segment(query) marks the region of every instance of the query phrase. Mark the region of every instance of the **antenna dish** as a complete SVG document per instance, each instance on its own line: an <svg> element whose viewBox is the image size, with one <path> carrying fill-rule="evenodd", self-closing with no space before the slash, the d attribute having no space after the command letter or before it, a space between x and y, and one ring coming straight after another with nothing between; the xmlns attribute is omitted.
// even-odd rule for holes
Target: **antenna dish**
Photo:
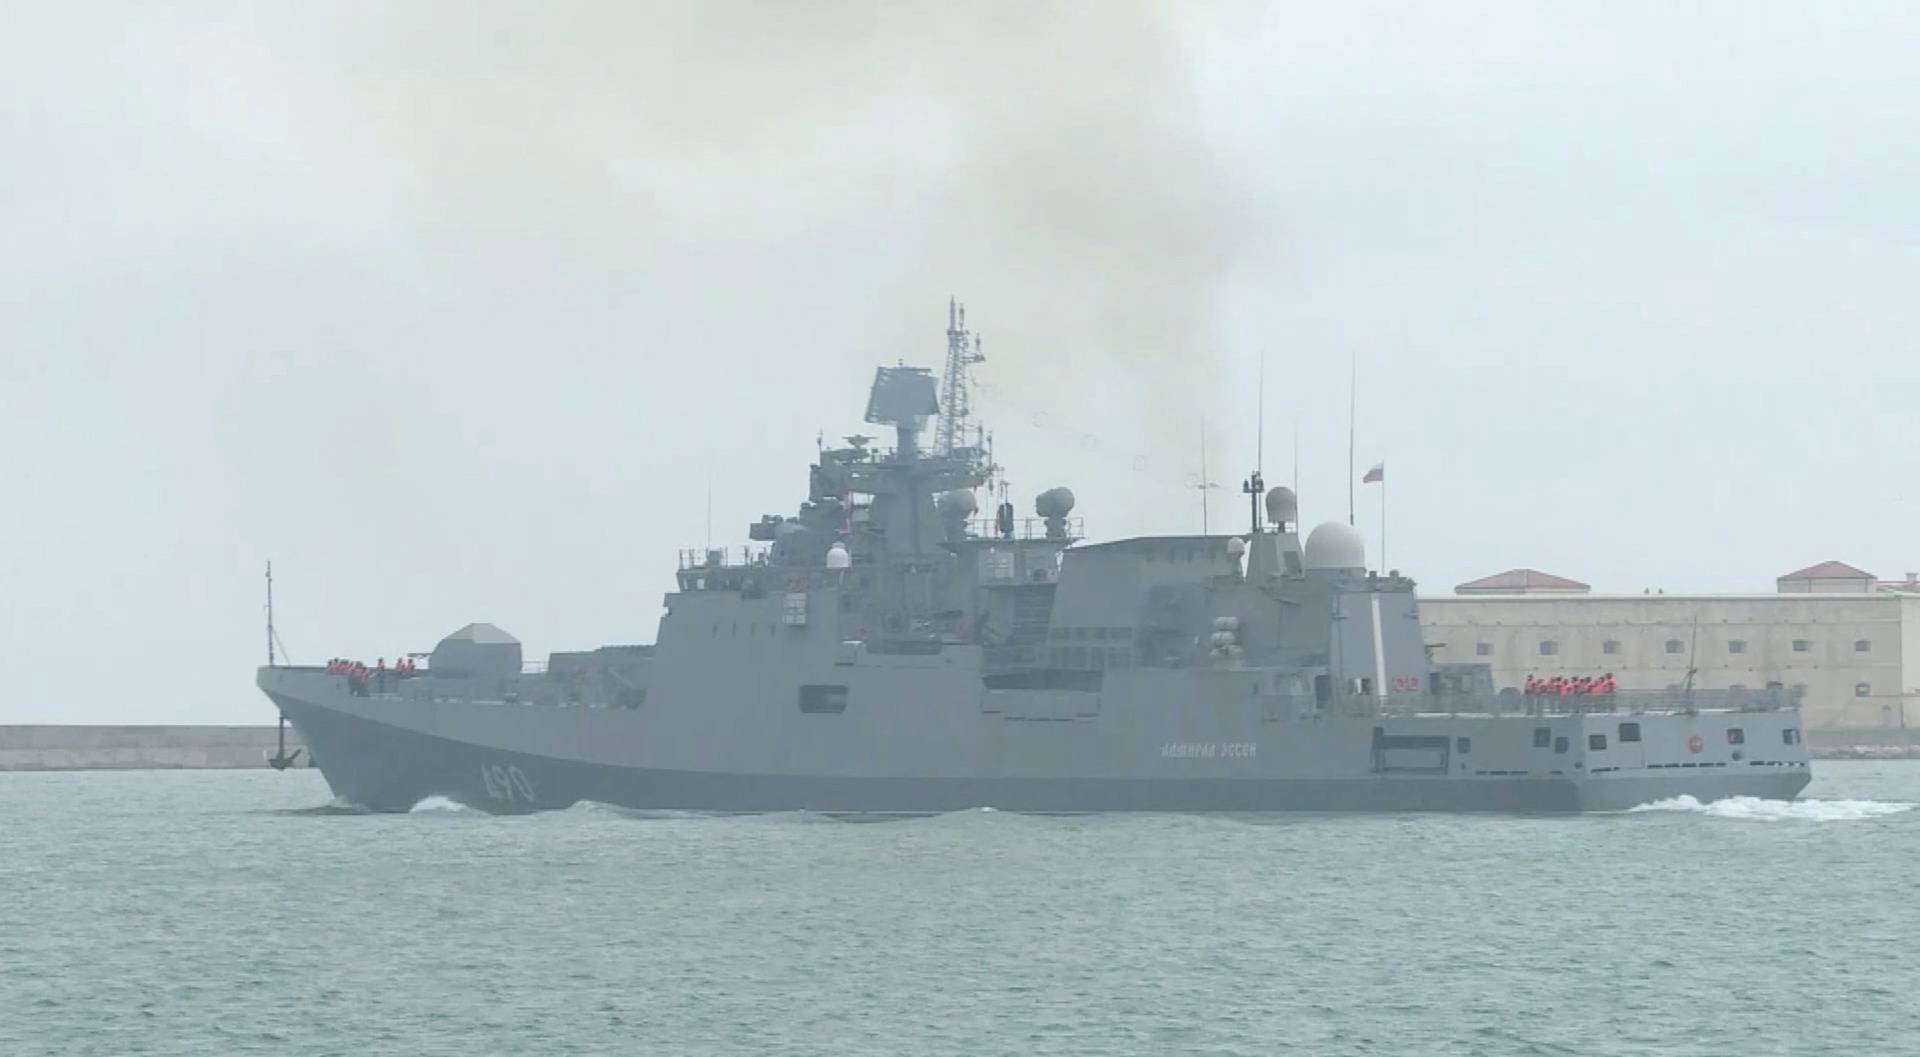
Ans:
<svg viewBox="0 0 1920 1057"><path fill-rule="evenodd" d="M851 563L850 555L843 543L836 541L829 548L826 554L826 567L830 570L843 570L849 568Z"/></svg>

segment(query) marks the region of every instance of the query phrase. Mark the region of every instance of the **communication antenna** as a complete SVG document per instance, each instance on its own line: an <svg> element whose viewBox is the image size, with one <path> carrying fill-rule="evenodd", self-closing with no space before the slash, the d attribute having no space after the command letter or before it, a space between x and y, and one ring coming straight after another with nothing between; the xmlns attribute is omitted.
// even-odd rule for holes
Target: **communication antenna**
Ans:
<svg viewBox="0 0 1920 1057"><path fill-rule="evenodd" d="M950 297L947 336L948 344L943 376L939 415L936 430L936 455L951 456L957 443L964 443L966 419L970 416L970 367L984 361L980 338L970 333L966 326L964 305Z"/></svg>
<svg viewBox="0 0 1920 1057"><path fill-rule="evenodd" d="M1260 353L1258 383L1257 410L1257 425L1256 472L1264 472L1264 424L1265 370L1267 353L1263 346Z"/></svg>
<svg viewBox="0 0 1920 1057"><path fill-rule="evenodd" d="M1198 481L1192 487L1199 491L1202 501L1202 515L1203 535L1210 535L1210 497L1208 493L1212 490L1216 490L1221 486L1216 482L1212 481L1208 475L1207 458L1206 428L1203 421L1200 433L1200 475Z"/></svg>
<svg viewBox="0 0 1920 1057"><path fill-rule="evenodd" d="M1355 426L1357 406L1357 356L1350 355L1350 395L1349 418L1349 526L1355 525L1355 495L1356 475L1355 452Z"/></svg>
<svg viewBox="0 0 1920 1057"><path fill-rule="evenodd" d="M1293 428L1292 456L1293 460L1293 488L1297 499L1300 494L1300 469L1299 421L1297 413Z"/></svg>

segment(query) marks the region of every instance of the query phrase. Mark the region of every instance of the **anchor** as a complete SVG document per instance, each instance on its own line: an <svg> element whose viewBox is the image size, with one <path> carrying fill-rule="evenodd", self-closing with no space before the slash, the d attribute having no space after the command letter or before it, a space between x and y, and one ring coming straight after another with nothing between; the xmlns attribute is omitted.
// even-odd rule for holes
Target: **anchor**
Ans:
<svg viewBox="0 0 1920 1057"><path fill-rule="evenodd" d="M303 749L295 748L290 755L286 747L286 734L288 722L283 713L279 718L278 733L278 742L276 752L267 757L267 763L276 771L283 771L294 765L302 755Z"/></svg>

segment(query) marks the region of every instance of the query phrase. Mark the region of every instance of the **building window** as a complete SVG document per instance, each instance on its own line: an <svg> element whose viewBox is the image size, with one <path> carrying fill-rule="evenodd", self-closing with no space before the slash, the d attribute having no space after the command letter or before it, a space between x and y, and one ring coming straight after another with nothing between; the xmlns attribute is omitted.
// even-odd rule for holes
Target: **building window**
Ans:
<svg viewBox="0 0 1920 1057"><path fill-rule="evenodd" d="M1591 733L1588 739L1589 749L1594 751L1605 750L1607 747L1607 740L1606 735L1599 733Z"/></svg>
<svg viewBox="0 0 1920 1057"><path fill-rule="evenodd" d="M1678 639L1670 639L1665 641L1665 652L1668 654L1681 654L1684 650L1684 643Z"/></svg>
<svg viewBox="0 0 1920 1057"><path fill-rule="evenodd" d="M1854 641L1854 651L1861 653L1870 652L1871 648L1871 644L1870 640L1864 639Z"/></svg>
<svg viewBox="0 0 1920 1057"><path fill-rule="evenodd" d="M1745 640L1740 640L1737 639L1728 641L1728 649L1731 654L1743 654L1746 652L1747 644Z"/></svg>
<svg viewBox="0 0 1920 1057"><path fill-rule="evenodd" d="M1483 657L1492 655L1493 650L1492 644L1487 642L1478 642L1475 646L1475 655Z"/></svg>
<svg viewBox="0 0 1920 1057"><path fill-rule="evenodd" d="M1603 653L1607 655L1618 655L1621 651L1621 643L1616 640L1605 640L1602 645Z"/></svg>
<svg viewBox="0 0 1920 1057"><path fill-rule="evenodd" d="M1642 741L1639 722L1624 722L1619 725L1618 732L1618 740L1623 743Z"/></svg>
<svg viewBox="0 0 1920 1057"><path fill-rule="evenodd" d="M1538 748L1548 748L1551 743L1551 730L1547 727L1535 727L1533 731L1533 747Z"/></svg>
<svg viewBox="0 0 1920 1057"><path fill-rule="evenodd" d="M1857 698L1868 698L1871 694L1871 688L1869 683L1863 682L1855 684L1854 693Z"/></svg>
<svg viewBox="0 0 1920 1057"><path fill-rule="evenodd" d="M1798 653L1805 653L1810 652L1811 644L1809 640L1801 639L1797 639L1792 641L1792 651Z"/></svg>
<svg viewBox="0 0 1920 1057"><path fill-rule="evenodd" d="M799 707L801 712L812 714L835 714L844 712L848 702L848 687L837 685L802 685L799 690Z"/></svg>
<svg viewBox="0 0 1920 1057"><path fill-rule="evenodd" d="M1744 732L1743 728L1729 728L1726 733L1727 740L1730 745L1739 745L1744 744Z"/></svg>
<svg viewBox="0 0 1920 1057"><path fill-rule="evenodd" d="M1559 650L1559 645L1557 641L1553 640L1544 640L1539 643L1539 653L1543 656L1553 656L1558 654Z"/></svg>
<svg viewBox="0 0 1920 1057"><path fill-rule="evenodd" d="M1458 737L1456 740L1456 753L1463 755L1470 754L1471 750L1471 739L1467 737Z"/></svg>

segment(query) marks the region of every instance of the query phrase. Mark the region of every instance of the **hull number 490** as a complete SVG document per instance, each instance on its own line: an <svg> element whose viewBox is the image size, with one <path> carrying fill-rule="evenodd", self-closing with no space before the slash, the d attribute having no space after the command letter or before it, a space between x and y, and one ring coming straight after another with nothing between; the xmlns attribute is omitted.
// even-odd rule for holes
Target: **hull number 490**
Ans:
<svg viewBox="0 0 1920 1057"><path fill-rule="evenodd" d="M536 794L529 780L517 765L482 764L481 775L485 791L489 798L509 804L520 803L531 805L536 802Z"/></svg>

